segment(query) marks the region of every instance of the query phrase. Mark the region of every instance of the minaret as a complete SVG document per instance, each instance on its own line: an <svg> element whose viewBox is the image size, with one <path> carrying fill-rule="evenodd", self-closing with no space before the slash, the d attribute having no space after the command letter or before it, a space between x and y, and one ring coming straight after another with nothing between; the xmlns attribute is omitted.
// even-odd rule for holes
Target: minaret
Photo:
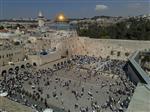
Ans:
<svg viewBox="0 0 150 112"><path fill-rule="evenodd" d="M45 19L41 11L39 11L38 18L38 26L40 27L44 26L45 23Z"/></svg>

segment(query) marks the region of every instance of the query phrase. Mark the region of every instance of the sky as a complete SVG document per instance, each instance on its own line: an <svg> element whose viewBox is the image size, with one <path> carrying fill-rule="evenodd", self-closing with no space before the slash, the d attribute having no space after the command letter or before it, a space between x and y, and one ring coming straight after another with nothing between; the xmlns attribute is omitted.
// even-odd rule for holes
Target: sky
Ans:
<svg viewBox="0 0 150 112"><path fill-rule="evenodd" d="M86 18L96 16L106 15L107 16L133 16L145 14L150 14L150 0L0 0L0 19L5 19L18 18L16 19L23 18L36 18L38 14L38 13L40 10L47 19L51 19L55 17L58 13L62 12L67 16L70 18Z"/></svg>

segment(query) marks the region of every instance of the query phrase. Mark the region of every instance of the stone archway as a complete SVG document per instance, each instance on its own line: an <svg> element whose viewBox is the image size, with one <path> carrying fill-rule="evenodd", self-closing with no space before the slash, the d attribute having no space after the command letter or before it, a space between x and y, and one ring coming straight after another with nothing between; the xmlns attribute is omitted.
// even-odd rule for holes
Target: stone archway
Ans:
<svg viewBox="0 0 150 112"><path fill-rule="evenodd" d="M7 73L6 69L5 71L4 69L1 73L2 77L6 75Z"/></svg>
<svg viewBox="0 0 150 112"><path fill-rule="evenodd" d="M57 62L57 66L60 66L59 62L58 64Z"/></svg>
<svg viewBox="0 0 150 112"><path fill-rule="evenodd" d="M37 66L36 61L35 63L34 61L33 66Z"/></svg>
<svg viewBox="0 0 150 112"><path fill-rule="evenodd" d="M60 64L61 69L62 68L64 67L64 63L62 61Z"/></svg>
<svg viewBox="0 0 150 112"><path fill-rule="evenodd" d="M65 63L61 62L61 66L62 65Z"/></svg>
<svg viewBox="0 0 150 112"><path fill-rule="evenodd" d="M67 65L67 61L64 61L64 65L66 66Z"/></svg>
<svg viewBox="0 0 150 112"><path fill-rule="evenodd" d="M57 68L55 63L53 66L54 70L55 69Z"/></svg>
<svg viewBox="0 0 150 112"><path fill-rule="evenodd" d="M19 71L19 66L16 66L15 69L17 71Z"/></svg>
<svg viewBox="0 0 150 112"><path fill-rule="evenodd" d="M26 65L27 68L31 67L31 65L32 64L28 63Z"/></svg>
<svg viewBox="0 0 150 112"><path fill-rule="evenodd" d="M8 72L11 73L13 70L13 68L9 68Z"/></svg>
<svg viewBox="0 0 150 112"><path fill-rule="evenodd" d="M57 66L58 69L60 69L60 63L58 63Z"/></svg>
<svg viewBox="0 0 150 112"><path fill-rule="evenodd" d="M21 65L21 68L25 69L25 65Z"/></svg>

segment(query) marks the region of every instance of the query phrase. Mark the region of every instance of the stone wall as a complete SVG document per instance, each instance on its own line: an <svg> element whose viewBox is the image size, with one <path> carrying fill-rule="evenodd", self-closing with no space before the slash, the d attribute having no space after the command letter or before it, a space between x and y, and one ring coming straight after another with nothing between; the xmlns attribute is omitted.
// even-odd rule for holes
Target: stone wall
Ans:
<svg viewBox="0 0 150 112"><path fill-rule="evenodd" d="M10 49L8 49L0 50L0 66L8 65L10 61L11 62L16 63L16 62L23 61L25 57L25 55L24 48L20 46L18 47L12 47L12 45Z"/></svg>
<svg viewBox="0 0 150 112"><path fill-rule="evenodd" d="M14 65L9 65L1 66L0 69L0 80L1 78L2 72L6 71L7 72L10 70L8 69L13 69L13 70L17 67L20 69L23 65L26 69L27 65L28 64L32 64L31 61L32 60L27 60L25 61L21 61L17 62L16 61Z"/></svg>
<svg viewBox="0 0 150 112"><path fill-rule="evenodd" d="M124 40L108 39L93 39L86 37L77 37L77 38L73 40L75 41L71 41L72 45L76 45L74 46L76 47L72 48L72 53L75 54L80 54L93 56L93 55L98 57L100 56L104 58L108 57L115 59L127 59L129 55L130 54L134 52L136 50L140 50L150 48L150 41L146 41L130 40Z"/></svg>

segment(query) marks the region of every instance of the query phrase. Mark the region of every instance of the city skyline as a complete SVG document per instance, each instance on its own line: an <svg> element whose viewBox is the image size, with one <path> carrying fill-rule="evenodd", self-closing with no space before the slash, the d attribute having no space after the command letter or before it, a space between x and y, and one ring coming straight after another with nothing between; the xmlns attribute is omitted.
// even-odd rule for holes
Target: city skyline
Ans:
<svg viewBox="0 0 150 112"><path fill-rule="evenodd" d="M150 90L150 0L0 0L0 112L106 112L145 112L149 110L150 93L149 88Z"/></svg>
<svg viewBox="0 0 150 112"><path fill-rule="evenodd" d="M0 10L1 8L0 15L0 19L23 18L36 18L39 11L42 11L43 14L46 18L51 19L57 14L61 12L64 12L66 16L70 17L71 18L82 18L87 17L85 18L96 16L100 16L104 15L109 16L135 16L145 14L149 14L150 12L150 1L148 0L142 0L144 1L138 0L126 0L128 1L118 0L81 0L83 1L75 0L62 0L64 1L58 0L29 0L23 1L25 0L12 0L14 1L8 0L0 0Z"/></svg>

